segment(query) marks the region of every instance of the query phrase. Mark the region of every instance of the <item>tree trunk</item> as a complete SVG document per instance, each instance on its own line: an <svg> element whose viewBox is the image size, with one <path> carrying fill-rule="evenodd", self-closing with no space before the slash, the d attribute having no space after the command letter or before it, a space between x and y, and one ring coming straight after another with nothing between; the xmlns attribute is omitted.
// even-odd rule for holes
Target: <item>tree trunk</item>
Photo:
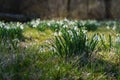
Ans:
<svg viewBox="0 0 120 80"><path fill-rule="evenodd" d="M71 17L70 16L70 6L71 0L67 0L67 18Z"/></svg>
<svg viewBox="0 0 120 80"><path fill-rule="evenodd" d="M111 6L111 0L104 0L105 6L105 17L106 19L110 19L112 17L111 14L111 10L110 12Z"/></svg>

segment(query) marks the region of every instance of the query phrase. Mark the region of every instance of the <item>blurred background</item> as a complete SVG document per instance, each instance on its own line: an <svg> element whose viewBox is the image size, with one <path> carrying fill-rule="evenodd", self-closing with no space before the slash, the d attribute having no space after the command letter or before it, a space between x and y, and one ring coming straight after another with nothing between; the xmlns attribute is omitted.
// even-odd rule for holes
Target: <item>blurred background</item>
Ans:
<svg viewBox="0 0 120 80"><path fill-rule="evenodd" d="M34 18L48 19L55 18L61 18L78 19L95 19L99 20L112 19L112 20L119 19L120 17L120 8L119 3L120 5L120 0L0 0L0 19L3 20L13 20L26 21L31 19Z"/></svg>

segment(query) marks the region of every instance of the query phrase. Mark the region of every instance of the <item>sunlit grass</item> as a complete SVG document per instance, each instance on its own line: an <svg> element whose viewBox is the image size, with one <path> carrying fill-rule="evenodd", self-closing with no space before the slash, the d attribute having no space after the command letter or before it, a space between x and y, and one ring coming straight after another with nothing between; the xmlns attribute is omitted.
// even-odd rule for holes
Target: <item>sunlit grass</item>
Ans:
<svg viewBox="0 0 120 80"><path fill-rule="evenodd" d="M45 32L42 32L36 29L30 28L26 28L23 33L23 35L26 39L26 42L30 43L34 42L33 43L41 44L45 42L47 40L51 39L52 37L52 33L54 33L50 30L49 29L44 31Z"/></svg>

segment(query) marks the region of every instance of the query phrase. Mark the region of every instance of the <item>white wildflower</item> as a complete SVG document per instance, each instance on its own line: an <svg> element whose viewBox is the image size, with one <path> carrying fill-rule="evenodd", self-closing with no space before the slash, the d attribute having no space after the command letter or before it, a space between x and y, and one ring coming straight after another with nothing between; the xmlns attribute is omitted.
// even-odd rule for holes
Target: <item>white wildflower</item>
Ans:
<svg viewBox="0 0 120 80"><path fill-rule="evenodd" d="M112 29L115 30L116 30L116 26L114 25Z"/></svg>
<svg viewBox="0 0 120 80"><path fill-rule="evenodd" d="M71 30L68 30L68 32L70 35L74 35L73 34Z"/></svg>
<svg viewBox="0 0 120 80"><path fill-rule="evenodd" d="M10 27L9 26L5 26L6 29L10 29Z"/></svg>
<svg viewBox="0 0 120 80"><path fill-rule="evenodd" d="M36 23L40 23L40 19L38 19L37 18Z"/></svg>
<svg viewBox="0 0 120 80"><path fill-rule="evenodd" d="M81 21L82 25L85 25L87 23L85 21Z"/></svg>
<svg viewBox="0 0 120 80"><path fill-rule="evenodd" d="M18 21L16 26L20 26L20 23Z"/></svg>
<svg viewBox="0 0 120 80"><path fill-rule="evenodd" d="M54 36L58 36L58 33L56 32L55 31Z"/></svg>
<svg viewBox="0 0 120 80"><path fill-rule="evenodd" d="M59 31L58 34L60 37L62 34L62 32Z"/></svg>
<svg viewBox="0 0 120 80"><path fill-rule="evenodd" d="M119 43L120 41L120 36L117 36L116 41L115 39L116 43Z"/></svg>
<svg viewBox="0 0 120 80"><path fill-rule="evenodd" d="M108 27L107 25L107 29L110 29L109 25Z"/></svg>
<svg viewBox="0 0 120 80"><path fill-rule="evenodd" d="M69 21L66 17L64 20L65 22L69 22Z"/></svg>
<svg viewBox="0 0 120 80"><path fill-rule="evenodd" d="M78 29L77 25L76 27L75 25L74 30L76 30L77 32Z"/></svg>
<svg viewBox="0 0 120 80"><path fill-rule="evenodd" d="M116 34L117 38L119 35L120 34Z"/></svg>
<svg viewBox="0 0 120 80"><path fill-rule="evenodd" d="M82 30L84 34L87 33L87 30Z"/></svg>
<svg viewBox="0 0 120 80"><path fill-rule="evenodd" d="M62 25L63 25L63 21L60 21L59 24Z"/></svg>
<svg viewBox="0 0 120 80"><path fill-rule="evenodd" d="M47 25L50 27L51 25L48 21Z"/></svg>
<svg viewBox="0 0 120 80"><path fill-rule="evenodd" d="M81 32L77 31L77 35L79 35L79 33Z"/></svg>
<svg viewBox="0 0 120 80"><path fill-rule="evenodd" d="M21 24L20 29L24 29L23 24L22 26Z"/></svg>
<svg viewBox="0 0 120 80"><path fill-rule="evenodd" d="M64 25L63 28L68 28L68 25Z"/></svg>
<svg viewBox="0 0 120 80"><path fill-rule="evenodd" d="M72 21L69 22L70 25L74 25L76 23Z"/></svg>

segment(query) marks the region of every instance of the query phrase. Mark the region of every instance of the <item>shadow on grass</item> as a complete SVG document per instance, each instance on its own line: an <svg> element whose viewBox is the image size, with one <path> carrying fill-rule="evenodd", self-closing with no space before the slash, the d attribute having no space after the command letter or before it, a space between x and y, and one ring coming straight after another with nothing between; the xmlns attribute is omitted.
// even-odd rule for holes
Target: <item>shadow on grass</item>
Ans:
<svg viewBox="0 0 120 80"><path fill-rule="evenodd" d="M92 70L92 73L97 74L97 73L101 73L105 75L106 77L106 79L111 80L119 80L120 78L120 62L116 63L113 63L109 61L104 61L106 60L98 59L97 57L93 59L92 58L92 62L91 59L87 62L86 63L82 62L79 63L79 70L82 68L86 67L88 71L89 70ZM81 80L85 80L83 79L81 78Z"/></svg>

